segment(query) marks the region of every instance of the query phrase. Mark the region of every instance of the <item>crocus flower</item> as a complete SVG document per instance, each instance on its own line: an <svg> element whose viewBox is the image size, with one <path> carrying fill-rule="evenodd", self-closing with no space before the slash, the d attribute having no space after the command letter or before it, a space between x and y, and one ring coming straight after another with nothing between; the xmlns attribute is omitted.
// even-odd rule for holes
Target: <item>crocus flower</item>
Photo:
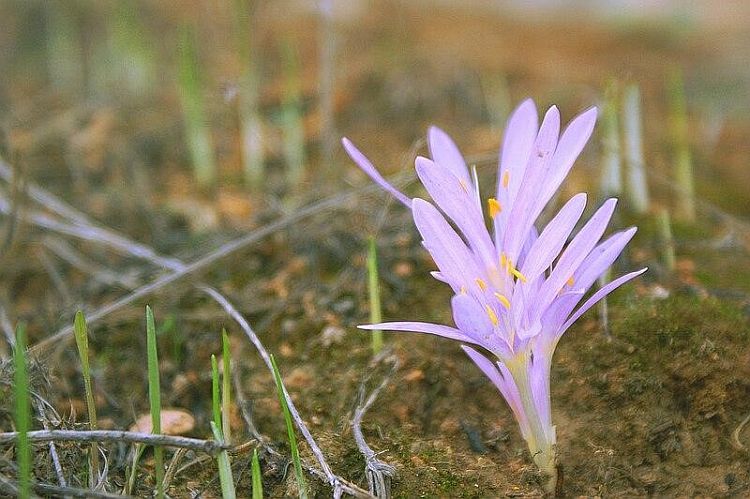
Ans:
<svg viewBox="0 0 750 499"><path fill-rule="evenodd" d="M535 463L548 478L545 488L554 490L556 479L556 432L551 417L550 382L551 359L561 335L586 311L613 290L646 270L628 273L604 285L579 305L596 280L607 270L636 232L632 227L601 240L617 202L609 198L570 239L587 203L584 192L571 197L539 233L534 224L565 178L592 133L597 112L594 107L577 116L560 136L560 118L558 108L550 107L539 127L535 102L526 100L514 111L507 124L500 159L495 197L482 201L476 175L471 174L460 151L447 134L435 127L429 129L428 141L431 158L417 157L416 173L434 202L404 195L384 179L372 164L347 138L342 142L349 155L371 178L411 210L417 229L439 270L432 275L452 288L451 308L455 327L421 322L394 322L359 326L363 328L433 334L461 342L466 353L499 390L513 412ZM488 232L485 215L491 222L492 230Z"/></svg>

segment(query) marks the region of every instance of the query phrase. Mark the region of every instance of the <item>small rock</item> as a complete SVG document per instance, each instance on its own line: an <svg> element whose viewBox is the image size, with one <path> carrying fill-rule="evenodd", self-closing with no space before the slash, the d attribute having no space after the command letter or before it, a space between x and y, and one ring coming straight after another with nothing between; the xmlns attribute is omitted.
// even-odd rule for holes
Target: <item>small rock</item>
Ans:
<svg viewBox="0 0 750 499"><path fill-rule="evenodd" d="M165 435L183 435L192 431L195 426L195 420L193 416L185 410L179 409L162 409L160 418L161 424L161 433ZM152 429L151 414L145 414L140 416L134 424L130 427L129 431L145 433L151 433Z"/></svg>
<svg viewBox="0 0 750 499"><path fill-rule="evenodd" d="M321 342L323 346L327 348L332 345L341 343L345 336L346 332L342 327L334 325L328 325L322 330L321 335Z"/></svg>

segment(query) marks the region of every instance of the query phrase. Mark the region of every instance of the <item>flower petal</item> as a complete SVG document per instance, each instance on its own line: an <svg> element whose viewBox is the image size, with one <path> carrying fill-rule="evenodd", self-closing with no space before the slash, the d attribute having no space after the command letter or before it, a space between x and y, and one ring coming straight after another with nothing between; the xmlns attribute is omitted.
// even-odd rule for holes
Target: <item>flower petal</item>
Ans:
<svg viewBox="0 0 750 499"><path fill-rule="evenodd" d="M537 201L546 183L546 179L557 142L560 124L559 111L553 105L546 114L533 147L532 152L525 170L523 179L505 226L506 230L503 239L502 250L511 261L516 262L530 230L541 212L541 208L537 209Z"/></svg>
<svg viewBox="0 0 750 499"><path fill-rule="evenodd" d="M573 239L563 252L553 270L542 286L535 300L536 314L541 314L563 287L566 282L570 279L600 239L606 228L613 213L617 200L613 198L606 201L594 214Z"/></svg>
<svg viewBox="0 0 750 499"><path fill-rule="evenodd" d="M482 278L483 274L476 265L474 256L466 245L437 209L430 203L419 198L415 198L412 203L412 208L415 224L422 237L425 246L432 256L442 275L452 287L457 294L460 290L461 286L465 286L473 291L474 286L469 286L469 282L473 282L477 277Z"/></svg>
<svg viewBox="0 0 750 499"><path fill-rule="evenodd" d="M539 129L537 111L534 101L531 99L527 99L514 110L507 123L501 153L497 182L497 193L496 197L506 209L506 217L512 205L521 183ZM502 185L507 181L507 186Z"/></svg>
<svg viewBox="0 0 750 499"><path fill-rule="evenodd" d="M478 342L483 343L493 334L493 325L489 317L486 312L476 299L466 294L457 294L451 299L451 303L454 321L457 327L465 334L477 340Z"/></svg>
<svg viewBox="0 0 750 499"><path fill-rule="evenodd" d="M477 344L476 341L457 329L449 326L430 323L404 321L406 322L392 322L362 325L357 326L359 329L409 332L429 334L466 343Z"/></svg>
<svg viewBox="0 0 750 499"><path fill-rule="evenodd" d="M476 204L471 191L471 185L464 182L458 177L427 158L418 157L415 163L417 174L427 190L437 205L456 225L460 229L469 245L483 261L486 267L497 266L496 253L485 224L481 210Z"/></svg>
<svg viewBox="0 0 750 499"><path fill-rule="evenodd" d="M458 178L463 180L468 186L471 183L468 169L464 158L456 145L447 133L435 126L431 126L428 131L428 145L432 159L439 165L447 169Z"/></svg>
<svg viewBox="0 0 750 499"><path fill-rule="evenodd" d="M597 116L597 107L592 107L575 117L566 128L558 142L552 162L553 167L545 184L538 202L542 205L538 208L542 211L568 174L575 161L588 141L593 131Z"/></svg>
<svg viewBox="0 0 750 499"><path fill-rule="evenodd" d="M342 143L347 153L354 162L374 181L398 200L407 207L411 207L411 200L405 195L398 190L383 177L372 164L353 144L348 138L342 138Z"/></svg>
<svg viewBox="0 0 750 499"><path fill-rule="evenodd" d="M586 202L586 194L580 193L569 200L551 221L546 226L539 237L531 248L523 263L521 271L529 281L533 281L548 268L559 254L573 229L582 215Z"/></svg>
<svg viewBox="0 0 750 499"><path fill-rule="evenodd" d="M596 292L577 309L568 319L559 330L557 334L558 337L562 335L577 319L600 300L607 295L623 284L645 272L647 268L642 269L626 274L610 282L601 288Z"/></svg>
<svg viewBox="0 0 750 499"><path fill-rule="evenodd" d="M471 347L466 346L462 346L463 349L471 359L480 369L496 386L510 407L521 428L522 435L526 439L530 433L530 426L522 405L519 392L514 380L507 369L502 372L502 364L494 362Z"/></svg>

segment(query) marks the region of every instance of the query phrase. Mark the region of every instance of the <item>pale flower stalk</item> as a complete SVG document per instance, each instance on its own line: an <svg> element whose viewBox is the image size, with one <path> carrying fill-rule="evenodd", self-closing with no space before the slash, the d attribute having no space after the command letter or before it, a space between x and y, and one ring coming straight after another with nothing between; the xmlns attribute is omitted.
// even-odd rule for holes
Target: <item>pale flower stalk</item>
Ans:
<svg viewBox="0 0 750 499"><path fill-rule="evenodd" d="M556 434L551 415L550 384L551 359L561 335L586 311L613 290L646 270L628 273L604 285L579 305L593 284L607 270L636 232L632 227L601 240L615 208L616 199L608 199L570 239L587 203L584 192L571 197L539 233L535 225L541 213L562 183L592 133L597 112L594 107L575 117L560 136L560 117L557 107L549 108L540 126L535 105L531 99L524 101L510 117L504 135L495 196L482 201L476 175L472 175L454 142L441 130L433 126L427 135L431 158L417 157L415 170L434 203L418 198L410 199L386 181L363 154L347 138L342 141L349 155L370 177L412 211L416 227L439 270L431 274L454 290L451 305L455 327L421 322L395 322L367 325L361 328L433 334L462 342L462 348L499 390L513 412L535 463L547 478L545 489L551 493L556 488ZM487 230L485 215L491 220L492 230Z"/></svg>

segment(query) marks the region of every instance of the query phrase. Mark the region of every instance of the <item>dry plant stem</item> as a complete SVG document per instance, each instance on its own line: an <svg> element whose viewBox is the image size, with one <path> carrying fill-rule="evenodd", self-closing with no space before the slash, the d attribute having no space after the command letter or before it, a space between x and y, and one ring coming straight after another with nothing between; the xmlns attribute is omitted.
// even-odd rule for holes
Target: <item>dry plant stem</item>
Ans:
<svg viewBox="0 0 750 499"><path fill-rule="evenodd" d="M340 497L342 492L358 497L373 497L360 488L344 482L332 472L322 452L304 423L286 388L282 385L283 393L288 405L292 418L308 444L322 469L327 481L333 489L335 497ZM202 286L198 288L207 294L217 302L238 324L256 348L270 372L274 372L270 356L249 324L227 299L213 288Z"/></svg>
<svg viewBox="0 0 750 499"><path fill-rule="evenodd" d="M375 192L379 187L375 185L370 185L364 188L354 189L347 192L326 198L280 218L270 224L227 243L189 264L183 264L179 261L171 266L163 265L174 270L173 273L160 277L153 281L138 288L131 293L100 308L87 315L87 320L90 326L102 318L134 302L184 278L205 270L218 261L232 255L250 245L258 242L279 230L329 209L339 207L370 192ZM34 345L31 349L34 354L38 354L52 347L70 339L73 330L72 326L65 326L49 337ZM139 254L129 253L133 256L139 256L149 261L157 262L139 251Z"/></svg>
<svg viewBox="0 0 750 499"><path fill-rule="evenodd" d="M49 444L49 451L58 480L60 486L66 487L67 485L57 451L55 442L51 441ZM46 416L45 407L44 403L40 402L39 400L35 400L33 405L36 405L37 413L45 430L48 430L48 419Z"/></svg>
<svg viewBox="0 0 750 499"><path fill-rule="evenodd" d="M72 430L39 430L28 432L29 442L34 443L58 441L93 442L122 442L182 448L206 453L212 456L221 451L230 448L213 440L204 440L186 437L162 435L156 435L149 433L134 432L113 430L90 430L86 431ZM6 444L14 442L17 437L17 432L2 432L0 436L0 444Z"/></svg>
<svg viewBox="0 0 750 499"><path fill-rule="evenodd" d="M36 493L44 495L46 497L69 497L113 499L136 499L132 496L117 494L113 494L105 492L88 489L82 489L66 486L55 486L46 484L32 483L32 488ZM16 482L5 480L0 481L0 492L7 493L12 497L17 495Z"/></svg>
<svg viewBox="0 0 750 499"><path fill-rule="evenodd" d="M731 440L732 446L736 449L740 451L746 451L747 447L743 444L740 439L740 435L743 429L750 421L750 413L745 418L737 427L733 432Z"/></svg>
<svg viewBox="0 0 750 499"><path fill-rule="evenodd" d="M84 255L71 246L68 242L58 237L45 237L42 242L45 248L59 258L75 268L90 275L94 279L106 285L111 286L117 285L130 289L137 287L138 283L134 279L124 276L119 275L100 265L87 259Z"/></svg>
<svg viewBox="0 0 750 499"><path fill-rule="evenodd" d="M383 499L391 498L390 483L390 478L395 475L395 468L389 464L378 459L376 454L365 441L361 426L364 415L374 402L379 394L390 381L400 365L397 357L386 351L387 357L380 355L374 359L373 364L384 362L391 363L391 368L377 387L365 398L365 386L370 376L365 377L360 385L359 402L355 410L351 423L353 435L358 448L365 458L366 467L365 471L370 491L374 496Z"/></svg>

